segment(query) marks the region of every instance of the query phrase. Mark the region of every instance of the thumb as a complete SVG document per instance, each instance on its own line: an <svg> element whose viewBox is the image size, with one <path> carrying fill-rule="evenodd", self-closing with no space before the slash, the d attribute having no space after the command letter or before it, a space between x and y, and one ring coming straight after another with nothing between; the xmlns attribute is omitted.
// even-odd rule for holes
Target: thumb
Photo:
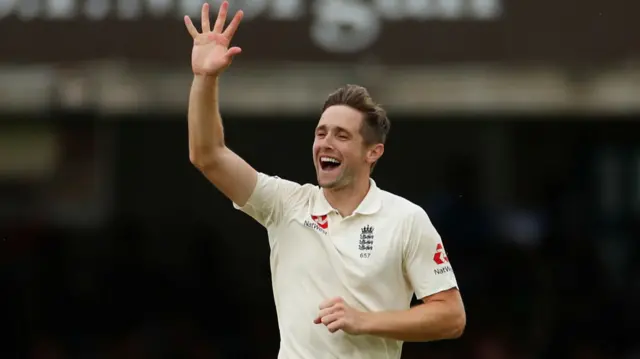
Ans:
<svg viewBox="0 0 640 359"><path fill-rule="evenodd" d="M227 50L226 55L228 58L232 58L242 52L242 49L238 47L232 47Z"/></svg>

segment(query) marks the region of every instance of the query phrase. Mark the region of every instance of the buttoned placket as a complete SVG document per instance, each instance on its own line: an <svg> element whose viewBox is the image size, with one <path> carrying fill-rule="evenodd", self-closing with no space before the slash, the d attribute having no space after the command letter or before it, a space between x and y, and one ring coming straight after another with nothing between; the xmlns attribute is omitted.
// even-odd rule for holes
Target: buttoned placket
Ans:
<svg viewBox="0 0 640 359"><path fill-rule="evenodd" d="M351 221L359 214L354 212L350 215L346 217L342 217L338 211L333 208L328 214L329 226L327 231L329 238L333 241L340 238L340 233L346 235L342 229L349 224L349 221Z"/></svg>

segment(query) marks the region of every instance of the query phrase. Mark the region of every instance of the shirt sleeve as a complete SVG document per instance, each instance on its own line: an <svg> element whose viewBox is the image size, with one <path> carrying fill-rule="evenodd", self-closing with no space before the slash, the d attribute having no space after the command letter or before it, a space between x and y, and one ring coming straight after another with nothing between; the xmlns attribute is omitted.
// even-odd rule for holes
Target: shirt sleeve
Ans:
<svg viewBox="0 0 640 359"><path fill-rule="evenodd" d="M246 204L242 207L233 202L235 208L242 211L250 216L266 228L276 225L282 221L286 216L287 209L295 205L295 198L301 196L302 188L300 184L274 176L270 176L262 173L258 173L257 182L252 194Z"/></svg>
<svg viewBox="0 0 640 359"><path fill-rule="evenodd" d="M404 261L405 271L408 278L418 299L420 299L453 288L458 288L457 282L452 267L446 254L442 240L427 214L424 210L420 209L412 217L409 234L406 240L404 251Z"/></svg>

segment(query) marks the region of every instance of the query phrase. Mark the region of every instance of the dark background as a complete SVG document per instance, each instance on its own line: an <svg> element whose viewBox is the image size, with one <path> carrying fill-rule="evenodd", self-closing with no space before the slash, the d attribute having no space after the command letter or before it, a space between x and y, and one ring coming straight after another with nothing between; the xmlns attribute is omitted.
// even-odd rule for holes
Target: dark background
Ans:
<svg viewBox="0 0 640 359"><path fill-rule="evenodd" d="M404 1L385 0L386 10L376 9L371 1L331 7L326 0L309 0L298 18L277 18L269 7L244 23L233 42L244 49L221 81L221 101L228 145L261 171L299 182L315 182L311 156L313 133L325 95L348 82L362 84L389 110L393 125L385 154L373 176L379 186L423 206L442 235L467 308L467 330L460 340L406 345L403 358L458 359L640 359L637 341L640 294L640 61L638 0L490 1L468 0L463 3L499 4L500 11L485 18L466 9L462 17L448 16L442 11L430 18L397 10ZM114 13L119 0L90 2L94 8L113 6L105 18L86 16L87 0L28 0L0 4L0 359L86 359L276 358L279 342L268 264L269 250L265 230L234 208L189 162L186 114L191 75L189 61L191 41L181 21L186 0L167 1L167 11L153 14L151 2L138 2L140 11L127 19ZM376 34L367 46L356 48L358 35ZM313 34L335 39L326 47ZM457 4L454 0L424 2L415 4ZM230 2L234 10L252 0ZM197 5L189 15L199 21ZM318 8L328 15L321 23Z"/></svg>
<svg viewBox="0 0 640 359"><path fill-rule="evenodd" d="M185 115L146 118L142 115L114 118L88 113L53 112L42 116L7 115L0 128L4 133L31 134L45 130L55 135L59 161L54 171L38 180L16 176L7 166L1 184L3 202L1 266L3 326L6 334L0 358L276 358L279 339L270 283L266 231L234 208L189 164ZM406 345L403 358L636 358L639 287L638 245L640 204L640 126L632 116L602 117L535 117L504 115L496 116L394 118L387 150L373 177L381 187L423 205L444 238L467 308L468 328L460 341ZM310 147L317 114L298 118L226 118L228 145L261 171L301 182L314 181Z"/></svg>

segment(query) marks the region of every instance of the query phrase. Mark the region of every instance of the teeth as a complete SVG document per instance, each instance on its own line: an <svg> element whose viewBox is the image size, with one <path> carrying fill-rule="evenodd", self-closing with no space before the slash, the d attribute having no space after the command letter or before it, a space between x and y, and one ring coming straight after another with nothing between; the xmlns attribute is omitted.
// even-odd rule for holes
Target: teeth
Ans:
<svg viewBox="0 0 640 359"><path fill-rule="evenodd" d="M328 157L322 157L320 158L321 162L329 162L333 163L340 164L340 163L341 162L336 159Z"/></svg>

